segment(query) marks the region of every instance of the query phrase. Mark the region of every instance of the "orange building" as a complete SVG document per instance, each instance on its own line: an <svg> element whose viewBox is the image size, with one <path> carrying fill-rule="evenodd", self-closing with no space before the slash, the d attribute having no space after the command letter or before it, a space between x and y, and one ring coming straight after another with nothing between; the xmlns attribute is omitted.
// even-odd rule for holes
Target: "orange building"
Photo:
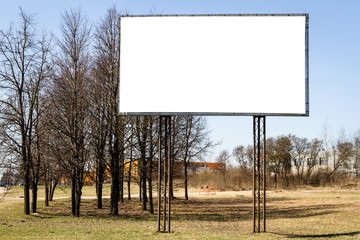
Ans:
<svg viewBox="0 0 360 240"><path fill-rule="evenodd" d="M218 163L196 162L191 162L187 164L189 173L195 173L209 171L222 171L226 169L226 163ZM124 178L128 180L129 174L130 169L130 178L137 178L139 174L139 170L138 161L132 161L130 166L130 161L124 161ZM96 177L96 170L86 172L84 178L85 184L94 184ZM182 172L184 171L184 167L183 162L176 162L174 172L176 178L176 176L180 177ZM70 182L66 177L62 177L60 181L60 185L66 185L70 183ZM110 179L111 177L109 166L108 165L105 174L105 179ZM154 161L154 165L157 165L157 161Z"/></svg>
<svg viewBox="0 0 360 240"><path fill-rule="evenodd" d="M130 161L125 161L124 164L124 175L127 179L129 175L129 170L130 172L130 176L134 178L138 177L138 161L132 161L130 165Z"/></svg>
<svg viewBox="0 0 360 240"><path fill-rule="evenodd" d="M199 172L212 171L222 171L226 169L226 164L224 163L216 163L198 162L189 162L188 164L188 168L189 172L195 173ZM183 162L179 162L178 165L178 167L184 171L184 167Z"/></svg>
<svg viewBox="0 0 360 240"><path fill-rule="evenodd" d="M125 161L124 164L124 175L125 179L127 179L129 175L129 167L130 169L130 174L131 178L135 178L138 177L138 161L132 161L130 167L130 161ZM96 171L94 170L90 171L85 172L84 177L84 183L86 184L90 184L95 183L96 177ZM62 177L60 180L60 185L67 185L71 183L67 177ZM111 177L109 166L108 165L105 171L105 179L110 179Z"/></svg>
<svg viewBox="0 0 360 240"><path fill-rule="evenodd" d="M209 171L222 171L226 170L226 164L224 163L216 163L198 162L190 162L189 165L189 170L190 168L192 172L193 170L193 173Z"/></svg>

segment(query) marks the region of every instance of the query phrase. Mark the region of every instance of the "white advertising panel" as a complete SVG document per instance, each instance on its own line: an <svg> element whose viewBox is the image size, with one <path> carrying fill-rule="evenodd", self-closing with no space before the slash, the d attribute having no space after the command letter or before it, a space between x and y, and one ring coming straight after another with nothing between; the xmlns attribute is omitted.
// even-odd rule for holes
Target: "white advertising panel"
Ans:
<svg viewBox="0 0 360 240"><path fill-rule="evenodd" d="M309 116L308 69L308 15L302 14L290 15L202 15L128 16L121 17L119 112L124 115L240 115Z"/></svg>

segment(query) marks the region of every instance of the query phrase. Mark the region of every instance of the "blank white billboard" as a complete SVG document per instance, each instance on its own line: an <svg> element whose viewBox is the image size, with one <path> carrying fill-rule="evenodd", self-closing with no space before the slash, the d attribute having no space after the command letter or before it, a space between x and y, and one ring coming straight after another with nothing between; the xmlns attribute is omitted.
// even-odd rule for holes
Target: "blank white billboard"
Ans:
<svg viewBox="0 0 360 240"><path fill-rule="evenodd" d="M302 14L294 15L213 15L177 16L173 15L159 16L121 16L119 112L124 115L253 115L308 116L308 15Z"/></svg>

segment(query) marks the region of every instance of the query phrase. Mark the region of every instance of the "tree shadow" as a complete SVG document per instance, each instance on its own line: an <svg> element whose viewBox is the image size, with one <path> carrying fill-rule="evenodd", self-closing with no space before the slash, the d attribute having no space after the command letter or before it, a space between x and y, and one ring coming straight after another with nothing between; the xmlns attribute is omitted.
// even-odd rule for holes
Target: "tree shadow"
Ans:
<svg viewBox="0 0 360 240"><path fill-rule="evenodd" d="M212 197L206 198L193 198L186 200L178 198L172 201L171 208L171 220L179 222L183 221L192 224L192 221L208 222L213 225L218 225L220 229L228 223L235 222L250 222L253 218L253 204L251 195L231 198ZM315 204L317 203L298 205L295 198L277 197L272 197L267 199L267 219L297 219L325 215L339 212L342 207L346 207L348 204ZM81 206L81 218L91 218L119 220L140 221L147 221L155 223L157 218L157 199L154 199L155 214L148 213L150 211L143 211L141 202L136 197L131 200L125 200L124 203L119 204L119 216L113 216L109 215L110 199L104 199L103 204L103 209L97 209L97 203L95 199L87 199L82 201ZM54 218L62 216L71 216L71 201L67 200L58 200L53 203L51 207L42 207L40 213L40 218ZM360 231L356 231L345 233L315 234L288 234L284 233L268 232L276 235L280 235L284 238L325 238L344 237L348 236L353 237L359 237ZM223 221L225 225L220 225Z"/></svg>
<svg viewBox="0 0 360 240"><path fill-rule="evenodd" d="M175 209L172 215L172 219L177 220L182 220L210 221L219 221L223 222L230 221L242 221L251 220L253 217L253 212L252 199L235 199L231 200L218 198L220 199L200 199L184 201L179 201L174 203ZM318 204L316 205L292 206L287 207L281 206L268 205L267 210L267 218L270 219L287 218L292 219L309 217L318 216L335 213L341 205L330 205ZM293 199L281 198L282 199L269 199L267 203L278 201L292 200Z"/></svg>
<svg viewBox="0 0 360 240"><path fill-rule="evenodd" d="M329 238L347 236L355 236L360 234L360 231L356 231L354 232L343 233L325 234L311 234L307 235L295 234L285 234L273 232L267 232L277 235L281 235L287 238Z"/></svg>
<svg viewBox="0 0 360 240"><path fill-rule="evenodd" d="M253 217L253 212L252 197L242 197L231 198L195 198L188 200L184 200L178 198L172 201L171 209L171 219L177 221L231 222L234 221L250 221ZM103 204L103 209L97 209L97 204L96 200L83 200L81 204L81 217L96 218L118 218L139 221L147 220L152 221L157 219L157 199L154 199L155 215L141 209L141 205L138 199L126 200L123 204L119 204L119 216L109 216L110 199L104 199ZM275 205L276 202L283 201L291 201L294 199L282 197L280 197L266 199L268 204L267 211L267 219L273 219L286 218L293 219L310 217L336 213L340 207L345 205L335 204L337 205L320 205L288 206L287 203ZM71 216L71 201L60 200L55 202L50 208L42 208L39 212L41 217Z"/></svg>

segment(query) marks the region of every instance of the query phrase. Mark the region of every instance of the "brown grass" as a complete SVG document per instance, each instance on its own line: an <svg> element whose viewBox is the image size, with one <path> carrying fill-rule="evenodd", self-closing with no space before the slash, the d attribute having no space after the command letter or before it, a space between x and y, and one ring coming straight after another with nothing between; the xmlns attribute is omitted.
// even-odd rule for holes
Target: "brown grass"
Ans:
<svg viewBox="0 0 360 240"><path fill-rule="evenodd" d="M252 200L251 191L225 192L219 192L215 195L198 194L194 188L192 192L188 201L178 198L172 202L172 234L156 234L157 221L156 214L151 214L147 211L142 211L139 199L126 200L120 207L120 215L116 217L109 216L109 199L104 199L104 209L96 209L96 199L83 199L80 218L70 217L70 209L71 203L69 199L59 199L52 202L50 207L44 207L41 201L38 216L23 216L22 211L22 203L18 201L0 201L0 214L3 218L0 222L0 236L6 236L2 239L35 239L41 236L45 239L112 239L116 238L125 239L282 239L286 238L307 239L325 239L330 237L337 239L360 239L360 190L326 190L322 189L294 191L268 191L267 233L252 234Z"/></svg>
<svg viewBox="0 0 360 240"><path fill-rule="evenodd" d="M288 184L285 183L281 176L277 176L277 183L275 187L275 179L274 175L267 174L267 185L268 189L296 189L319 188L348 189L356 189L360 190L360 178L358 178L339 172L334 173L330 178L327 178L329 172L324 170L315 172L311 175L309 179L303 178L301 182L296 175L288 174ZM202 172L190 175L189 180L189 185L193 187L205 186L207 185L212 186L216 186L218 190L224 191L228 191L251 190L253 187L252 169L239 167L241 168L229 168L224 174L215 171L211 172Z"/></svg>

